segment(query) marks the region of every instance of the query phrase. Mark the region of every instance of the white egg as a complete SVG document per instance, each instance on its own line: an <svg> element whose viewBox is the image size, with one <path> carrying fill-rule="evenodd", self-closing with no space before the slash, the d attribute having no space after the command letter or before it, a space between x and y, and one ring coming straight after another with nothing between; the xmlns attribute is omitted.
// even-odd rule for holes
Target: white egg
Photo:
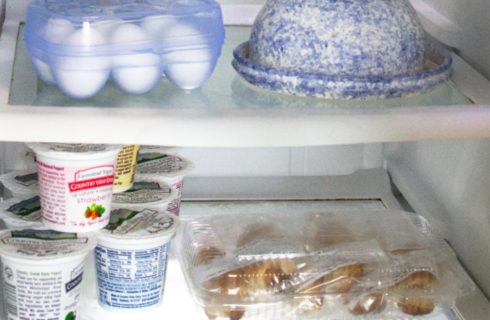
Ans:
<svg viewBox="0 0 490 320"><path fill-rule="evenodd" d="M36 70L39 77L45 82L50 84L54 84L55 82L50 66L45 62L39 59L33 57L32 62Z"/></svg>
<svg viewBox="0 0 490 320"><path fill-rule="evenodd" d="M63 44L70 46L85 46L89 47L90 46L103 45L107 43L107 42L103 34L93 27L91 23L87 22L84 22L81 28L77 30L68 38L66 40Z"/></svg>
<svg viewBox="0 0 490 320"><path fill-rule="evenodd" d="M85 71L75 70L77 71L69 70L58 70L56 74L58 85L62 91L71 97L79 99L85 99L94 96L105 84L109 76L109 71Z"/></svg>
<svg viewBox="0 0 490 320"><path fill-rule="evenodd" d="M150 16L144 18L141 24L141 26L149 35L155 39L161 39L162 34L164 33L166 29L173 25L177 23L176 18L172 16L160 15Z"/></svg>
<svg viewBox="0 0 490 320"><path fill-rule="evenodd" d="M176 51L166 55L164 59L166 65L165 70L166 77L173 83L182 89L189 90L195 89L201 87L208 79L210 77L214 67L210 50L202 49L196 49L192 50L184 50Z"/></svg>
<svg viewBox="0 0 490 320"><path fill-rule="evenodd" d="M71 22L64 19L50 18L44 27L43 34L45 39L50 42L59 44L63 42L67 38L74 32L75 32L75 28Z"/></svg>
<svg viewBox="0 0 490 320"><path fill-rule="evenodd" d="M214 67L213 63L212 54L210 50L203 48L190 49L189 46L206 46L206 40L199 30L188 24L178 23L166 28L163 34L163 39L173 39L173 41L179 40L180 44L176 44L174 48L169 48L172 52L162 55L162 60L165 65L165 75L170 81L182 89L189 90L195 89L202 86L210 76ZM179 45L183 47L179 50Z"/></svg>
<svg viewBox="0 0 490 320"><path fill-rule="evenodd" d="M72 34L64 43L69 49L74 51L78 48L86 53L83 55L79 52L80 55L64 56L58 56L58 59L53 70L54 75L60 89L70 96L76 98L87 98L96 94L104 85L109 77L110 69L110 57L98 53L95 48L107 44L103 35L98 31L91 27L89 23L84 23L83 27Z"/></svg>
<svg viewBox="0 0 490 320"><path fill-rule="evenodd" d="M108 20L100 21L92 23L92 27L94 28L102 34L107 39L109 39L112 34L117 27L124 23L122 19L112 19Z"/></svg>
<svg viewBox="0 0 490 320"><path fill-rule="evenodd" d="M159 80L162 73L159 56L151 52L142 52L140 53L128 53L114 54L112 61L112 76L114 81L124 90L131 93L138 94L144 93L152 89ZM122 44L127 44L129 50L133 47L139 45L146 45L151 44L152 40L148 34L140 27L134 24L125 24L118 27L113 33L110 39L111 44L117 47L118 45L122 47Z"/></svg>

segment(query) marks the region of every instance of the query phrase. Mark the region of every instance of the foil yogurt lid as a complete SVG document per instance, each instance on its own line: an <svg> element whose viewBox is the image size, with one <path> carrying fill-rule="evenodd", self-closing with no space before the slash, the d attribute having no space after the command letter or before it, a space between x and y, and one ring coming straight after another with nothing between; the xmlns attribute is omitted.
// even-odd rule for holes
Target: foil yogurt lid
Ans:
<svg viewBox="0 0 490 320"><path fill-rule="evenodd" d="M0 232L0 255L12 258L16 258L40 261L50 261L57 258L64 258L72 256L78 256L84 254L93 249L93 240L88 236L79 235L75 233L60 232L44 228L23 228L25 229L5 230Z"/></svg>
<svg viewBox="0 0 490 320"><path fill-rule="evenodd" d="M100 156L101 157L112 154L117 154L121 149L121 145L90 144L85 144L55 143L29 143L28 146L37 154L43 154L44 156L48 156L56 158L65 158L70 160L79 159L89 159Z"/></svg>
<svg viewBox="0 0 490 320"><path fill-rule="evenodd" d="M109 224L103 229L98 232L98 237L108 241L113 240L121 240L125 241L129 240L144 241L163 238L170 238L175 234L179 221L178 217L172 214L166 213L162 211L148 208L142 209L120 208L116 208L111 211Z"/></svg>
<svg viewBox="0 0 490 320"><path fill-rule="evenodd" d="M14 171L0 176L0 182L10 191L15 195L30 195L39 193L38 175L36 170L23 170L19 171Z"/></svg>
<svg viewBox="0 0 490 320"><path fill-rule="evenodd" d="M141 152L138 156L137 165L136 177L141 178L159 176L172 177L183 176L192 170L193 167L191 162L185 158L177 155L173 155L155 152L149 152L145 153Z"/></svg>
<svg viewBox="0 0 490 320"><path fill-rule="evenodd" d="M165 183L151 180L136 180L131 188L123 192L113 194L112 203L117 206L131 205L132 206L140 206L144 207L148 205L158 205L168 203L175 197L177 192Z"/></svg>
<svg viewBox="0 0 490 320"><path fill-rule="evenodd" d="M11 198L7 200L0 204L0 217L6 222L8 226L14 228L18 227L22 227L36 225L42 226L41 217L41 208L40 197L37 195L29 195L31 196L17 197Z"/></svg>

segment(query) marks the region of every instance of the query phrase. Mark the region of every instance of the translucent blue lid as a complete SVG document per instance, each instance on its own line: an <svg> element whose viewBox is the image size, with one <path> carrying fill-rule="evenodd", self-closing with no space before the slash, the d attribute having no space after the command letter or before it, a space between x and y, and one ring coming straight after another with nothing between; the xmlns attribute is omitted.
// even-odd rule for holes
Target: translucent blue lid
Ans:
<svg viewBox="0 0 490 320"><path fill-rule="evenodd" d="M86 98L92 96L101 89L110 77L125 91L137 94L147 92L165 75L171 82L184 89L194 89L202 85L209 77L214 69L224 41L224 28L220 6L213 0L33 0L29 6L24 31L25 42L34 67L41 79L48 83L57 85L64 93L75 98Z"/></svg>

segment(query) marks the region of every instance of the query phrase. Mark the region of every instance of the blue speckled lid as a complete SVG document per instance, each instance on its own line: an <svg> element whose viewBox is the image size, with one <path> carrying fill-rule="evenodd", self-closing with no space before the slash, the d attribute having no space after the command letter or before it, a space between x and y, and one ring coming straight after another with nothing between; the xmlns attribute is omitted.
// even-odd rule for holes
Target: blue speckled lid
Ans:
<svg viewBox="0 0 490 320"><path fill-rule="evenodd" d="M233 66L248 82L273 91L296 95L339 99L374 97L396 97L424 91L448 79L450 74L451 58L448 54L430 47L426 39L424 31L411 4L406 0L268 0L257 17L253 26L249 42L241 44L234 52Z"/></svg>
<svg viewBox="0 0 490 320"><path fill-rule="evenodd" d="M425 45L425 33L418 20L415 11L407 0L366 0L358 1L346 0L342 1L322 0L268 0L256 19L250 38L250 58L257 63L278 68L307 72L322 72L331 75L369 76L376 75L397 75L422 69L424 61Z"/></svg>

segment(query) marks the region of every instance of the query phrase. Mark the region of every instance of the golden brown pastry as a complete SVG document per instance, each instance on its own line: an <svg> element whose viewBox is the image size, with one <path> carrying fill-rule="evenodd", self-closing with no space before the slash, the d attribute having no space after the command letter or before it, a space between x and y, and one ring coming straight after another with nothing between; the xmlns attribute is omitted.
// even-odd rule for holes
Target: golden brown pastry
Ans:
<svg viewBox="0 0 490 320"><path fill-rule="evenodd" d="M207 247L202 247L200 248L195 256L194 261L195 265L204 265L208 264L217 257L224 256L225 252L224 251L213 246L209 246Z"/></svg>
<svg viewBox="0 0 490 320"><path fill-rule="evenodd" d="M378 292L373 293L369 293L362 296L358 298L353 307L348 310L355 315L359 315L371 313L378 313L384 310L386 306L385 294Z"/></svg>
<svg viewBox="0 0 490 320"><path fill-rule="evenodd" d="M436 276L432 272L428 271L418 271L411 273L407 276L401 280L396 283L393 287L395 289L429 289L433 287L437 280Z"/></svg>
<svg viewBox="0 0 490 320"><path fill-rule="evenodd" d="M423 297L402 297L397 303L397 305L403 313L413 315L423 315L431 313L434 309L434 303L432 299Z"/></svg>
<svg viewBox="0 0 490 320"><path fill-rule="evenodd" d="M237 248L241 247L258 240L271 239L281 239L282 235L279 232L273 225L260 223L255 223L245 228L245 229L238 238L236 244Z"/></svg>
<svg viewBox="0 0 490 320"><path fill-rule="evenodd" d="M431 289L436 284L437 280L436 276L431 271L417 271L410 274L391 287L391 289L404 290L422 289L423 290ZM412 315L424 315L432 312L434 308L434 301L429 298L417 296L412 296L408 297L402 297L397 301L397 305L404 313Z"/></svg>
<svg viewBox="0 0 490 320"><path fill-rule="evenodd" d="M315 310L321 308L324 302L323 296L326 294L336 294L348 292L352 287L355 281L357 281L363 275L364 265L357 263L346 265L338 268L317 279L311 283L299 289L296 293L303 295L303 297L296 299L295 304L299 309L306 312Z"/></svg>
<svg viewBox="0 0 490 320"><path fill-rule="evenodd" d="M237 306L235 307L226 307L208 306L205 310L206 316L207 314L208 319L213 320L217 318L228 318L231 320L238 320L242 318L245 312L245 308Z"/></svg>
<svg viewBox="0 0 490 320"><path fill-rule="evenodd" d="M297 271L296 267L292 259L273 259L271 260L257 261L243 267L237 268L227 272L215 278L209 280L206 285L207 289L214 294L229 296L237 296L248 301L253 301L269 294L274 294L286 289L290 286L290 281Z"/></svg>
<svg viewBox="0 0 490 320"><path fill-rule="evenodd" d="M319 293L320 292L327 293L344 293L349 291L352 287L355 281L357 281L363 274L364 268L363 264L358 263L354 263L340 267L331 272L314 282L315 286L313 287L313 291L320 289ZM316 285L316 289L314 289Z"/></svg>

